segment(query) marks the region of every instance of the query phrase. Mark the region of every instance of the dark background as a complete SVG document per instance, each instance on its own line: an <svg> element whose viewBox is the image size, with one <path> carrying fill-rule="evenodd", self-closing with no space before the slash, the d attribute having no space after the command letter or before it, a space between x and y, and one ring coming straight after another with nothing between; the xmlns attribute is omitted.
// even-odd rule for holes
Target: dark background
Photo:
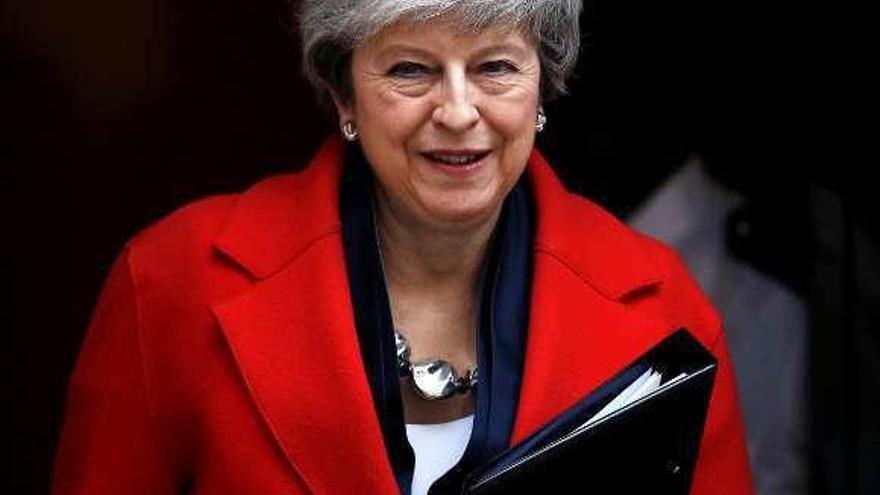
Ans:
<svg viewBox="0 0 880 495"><path fill-rule="evenodd" d="M10 493L45 493L64 408L66 385L104 275L126 238L187 202L207 194L239 190L263 176L302 167L321 139L335 129L332 119L323 117L301 75L297 38L289 33L288 5L282 0L81 0L7 0L0 5L0 153L3 280L11 280L12 292L3 299L12 382L10 434L13 458ZM594 0L584 18L584 51L567 98L546 105L550 125L538 142L569 185L624 217L692 152L700 152L717 175L749 196L755 235L734 248L739 255L796 290L812 305L811 418L814 488L815 493L878 493L880 439L878 305L878 216L869 184L855 173L856 164L835 144L839 121L830 114L844 96L829 83L840 76L840 54L829 39L836 20L833 12L803 4L750 6L741 2Z"/></svg>

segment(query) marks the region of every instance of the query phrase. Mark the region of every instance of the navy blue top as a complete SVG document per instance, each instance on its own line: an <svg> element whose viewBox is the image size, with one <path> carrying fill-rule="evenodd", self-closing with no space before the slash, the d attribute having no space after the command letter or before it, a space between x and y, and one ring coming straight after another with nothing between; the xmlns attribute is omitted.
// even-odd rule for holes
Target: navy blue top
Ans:
<svg viewBox="0 0 880 495"><path fill-rule="evenodd" d="M476 408L471 437L461 460L448 472L432 484L429 495L460 493L463 481L468 474L506 449L511 437L519 395L525 353L532 266L532 202L526 182L521 178L506 199L484 263L477 346L479 381L475 390ZM415 459L406 435L391 312L376 241L372 204L374 176L358 146L348 146L340 196L340 206L346 262L360 349L388 454L401 494L410 495Z"/></svg>

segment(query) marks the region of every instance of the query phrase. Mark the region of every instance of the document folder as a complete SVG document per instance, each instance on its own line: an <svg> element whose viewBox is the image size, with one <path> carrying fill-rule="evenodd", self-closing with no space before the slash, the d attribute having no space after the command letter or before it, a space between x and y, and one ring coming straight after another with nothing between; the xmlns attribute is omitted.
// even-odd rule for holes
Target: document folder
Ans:
<svg viewBox="0 0 880 495"><path fill-rule="evenodd" d="M565 493L641 493L688 494L717 367L717 360L682 327L601 386L526 439L478 469L466 478L462 493L477 495L534 493L565 486ZM655 390L600 418L595 415L628 388L637 379L651 369L661 371L663 379Z"/></svg>

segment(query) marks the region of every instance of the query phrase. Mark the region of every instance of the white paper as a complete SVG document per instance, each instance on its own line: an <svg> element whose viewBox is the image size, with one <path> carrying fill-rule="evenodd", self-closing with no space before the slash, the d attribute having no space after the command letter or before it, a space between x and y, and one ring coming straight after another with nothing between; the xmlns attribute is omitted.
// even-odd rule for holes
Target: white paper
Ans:
<svg viewBox="0 0 880 495"><path fill-rule="evenodd" d="M576 430L580 430L598 421L604 417L656 391L661 388L662 378L662 374L652 368L650 368L637 378L620 393L587 421ZM686 377L687 373L680 373L680 374L663 384L662 387L666 387Z"/></svg>

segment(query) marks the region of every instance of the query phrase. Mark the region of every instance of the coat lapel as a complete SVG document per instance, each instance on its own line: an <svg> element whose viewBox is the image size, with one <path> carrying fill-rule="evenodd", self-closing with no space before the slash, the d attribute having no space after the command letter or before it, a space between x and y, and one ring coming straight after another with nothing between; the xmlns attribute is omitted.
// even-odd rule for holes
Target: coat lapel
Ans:
<svg viewBox="0 0 880 495"><path fill-rule="evenodd" d="M215 244L221 252L250 273L254 280L252 290L213 308L253 399L284 455L313 493L396 493L398 489L385 447L358 345L347 278L338 207L338 190L343 162L342 146L333 140L325 144L311 165L302 173L264 182L243 195ZM511 444L517 443L598 386L674 330L673 326L635 313L622 302L629 295L663 283L657 265L643 249L642 240L599 207L566 191L537 151L530 159L528 172L537 210L534 265L526 360Z"/></svg>
<svg viewBox="0 0 880 495"><path fill-rule="evenodd" d="M592 391L669 334L674 328L656 320L640 317L619 303L605 298L584 284L558 265L558 260L539 254L536 258L526 359L518 409L511 444L519 442Z"/></svg>
<svg viewBox="0 0 880 495"><path fill-rule="evenodd" d="M537 225L527 353L520 396L511 444L516 444L592 391L673 331L673 325L635 312L622 302L630 295L653 288L663 280L657 264L644 249L644 240L595 204L565 191L542 158L535 152L528 168L535 198Z"/></svg>
<svg viewBox="0 0 880 495"><path fill-rule="evenodd" d="M342 162L341 145L332 142L324 146L310 168L299 174L259 185L244 195L216 244L224 254L246 268L256 279L251 290L213 309L226 337L250 394L282 452L313 493L397 493L397 487L387 455L360 354L349 292L338 210L338 188Z"/></svg>
<svg viewBox="0 0 880 495"><path fill-rule="evenodd" d="M253 399L288 459L314 493L394 493L397 489L387 456L360 354L353 319L340 237L334 236L325 239L281 272L260 283L246 295L216 308L215 312L226 335Z"/></svg>

